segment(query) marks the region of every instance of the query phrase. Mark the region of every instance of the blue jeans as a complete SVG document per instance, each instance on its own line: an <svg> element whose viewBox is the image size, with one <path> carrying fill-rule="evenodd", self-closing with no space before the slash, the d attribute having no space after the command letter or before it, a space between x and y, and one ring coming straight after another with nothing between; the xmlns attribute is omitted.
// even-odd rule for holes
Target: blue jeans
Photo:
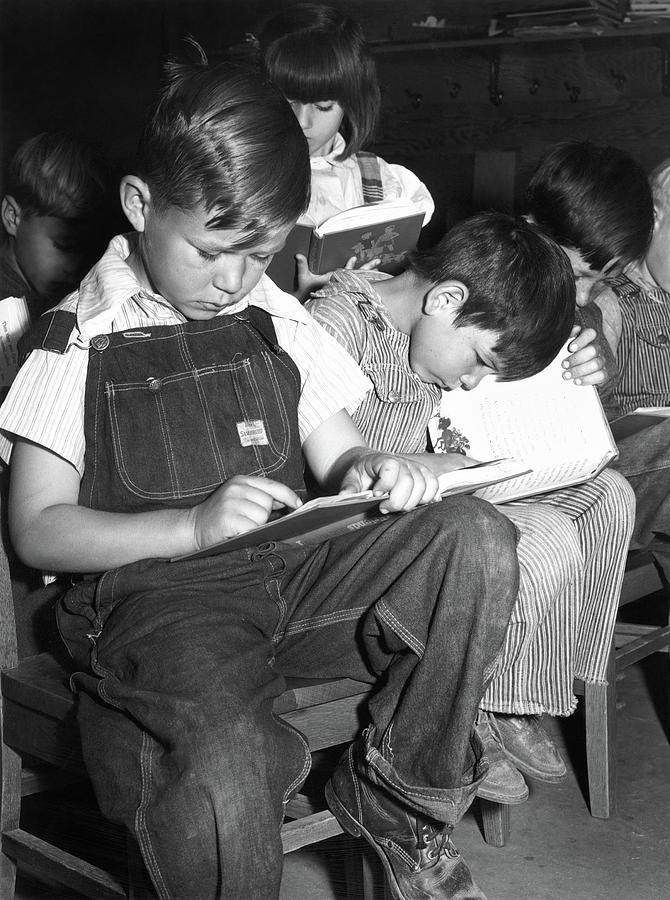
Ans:
<svg viewBox="0 0 670 900"><path fill-rule="evenodd" d="M619 458L611 465L625 476L633 488L636 498L636 510L635 525L630 546L635 549L648 546L656 535L670 536L670 419L664 419L658 424L622 439L618 444Z"/></svg>
<svg viewBox="0 0 670 900"><path fill-rule="evenodd" d="M454 825L468 806L487 768L473 726L477 707L501 645L518 586L515 526L488 504L473 497L453 497L311 548L276 543L210 558L174 563L150 559L105 573L99 580L83 581L66 594L59 615L60 630L81 670L72 679L80 693L79 718L85 760L103 813L133 831L159 897L186 900L213 898L264 900L278 896L282 867L280 831L284 806L307 776L311 759L303 736L272 713L273 701L283 690L286 676L355 678L379 685L370 702L370 725L363 738L369 778L422 815Z"/></svg>

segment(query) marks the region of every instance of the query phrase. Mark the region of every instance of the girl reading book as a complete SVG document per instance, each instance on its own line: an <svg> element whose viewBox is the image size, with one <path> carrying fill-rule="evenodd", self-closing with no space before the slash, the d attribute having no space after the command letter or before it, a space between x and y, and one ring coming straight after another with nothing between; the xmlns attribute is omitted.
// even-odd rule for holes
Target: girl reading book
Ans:
<svg viewBox="0 0 670 900"><path fill-rule="evenodd" d="M380 105L380 92L375 65L359 24L339 10L319 4L297 4L274 14L263 23L258 34L261 63L267 75L289 100L308 142L311 168L311 196L309 207L298 223L318 226L335 214L351 208L384 200L403 198L411 200L424 215L424 226L430 219L435 207L429 191L413 172L400 165L390 164L374 154L361 150L371 141L378 120ZM298 296L302 299L329 280L330 273L315 275L310 271L304 254L298 254ZM353 269L356 259L342 260L341 264ZM361 268L375 268L373 260L362 264Z"/></svg>

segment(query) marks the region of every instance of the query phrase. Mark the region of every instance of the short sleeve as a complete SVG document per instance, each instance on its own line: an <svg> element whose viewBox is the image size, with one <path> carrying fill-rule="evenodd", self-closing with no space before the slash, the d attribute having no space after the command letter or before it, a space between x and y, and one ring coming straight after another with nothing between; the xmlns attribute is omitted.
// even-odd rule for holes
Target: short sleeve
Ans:
<svg viewBox="0 0 670 900"><path fill-rule="evenodd" d="M313 296L304 304L314 318L347 352L355 361L360 362L363 358L365 342L365 326L356 309L344 296L333 294L327 296Z"/></svg>
<svg viewBox="0 0 670 900"><path fill-rule="evenodd" d="M0 457L9 464L15 438L20 437L39 445L62 457L83 474L85 445L84 426L84 402L88 354L88 350L72 345L64 355L38 349L33 350L19 371L0 410Z"/></svg>

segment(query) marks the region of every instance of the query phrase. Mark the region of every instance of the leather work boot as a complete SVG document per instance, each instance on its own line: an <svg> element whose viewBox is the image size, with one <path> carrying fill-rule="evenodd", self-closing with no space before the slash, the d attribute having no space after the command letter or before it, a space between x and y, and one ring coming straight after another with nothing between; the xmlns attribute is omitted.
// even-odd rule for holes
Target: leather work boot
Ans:
<svg viewBox="0 0 670 900"><path fill-rule="evenodd" d="M529 797L529 790L523 776L507 758L489 718L490 714L479 709L475 728L484 746L484 754L489 766L487 774L477 790L477 796L490 801L511 805L524 802Z"/></svg>
<svg viewBox="0 0 670 900"><path fill-rule="evenodd" d="M403 806L388 794L358 776L355 766L353 744L340 761L326 787L326 802L345 831L354 836L365 838L381 859L393 900L486 900L485 896L474 882L468 868L450 838L450 827L422 817Z"/></svg>
<svg viewBox="0 0 670 900"><path fill-rule="evenodd" d="M525 774L538 780L551 783L563 780L567 774L567 768L557 748L549 736L540 725L540 717L532 715L517 716L488 713L493 731L497 734L506 755L513 764Z"/></svg>

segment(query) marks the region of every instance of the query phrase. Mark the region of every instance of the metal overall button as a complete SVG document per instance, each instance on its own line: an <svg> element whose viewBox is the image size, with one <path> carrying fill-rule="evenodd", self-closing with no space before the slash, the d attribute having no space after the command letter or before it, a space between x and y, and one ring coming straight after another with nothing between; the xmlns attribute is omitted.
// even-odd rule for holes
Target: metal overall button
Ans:
<svg viewBox="0 0 670 900"><path fill-rule="evenodd" d="M150 392L156 392L160 391L162 384L160 378L151 377L147 379L147 387Z"/></svg>
<svg viewBox="0 0 670 900"><path fill-rule="evenodd" d="M104 334L100 334L93 337L90 343L92 348L98 351L104 351L109 345L110 341L108 335Z"/></svg>

